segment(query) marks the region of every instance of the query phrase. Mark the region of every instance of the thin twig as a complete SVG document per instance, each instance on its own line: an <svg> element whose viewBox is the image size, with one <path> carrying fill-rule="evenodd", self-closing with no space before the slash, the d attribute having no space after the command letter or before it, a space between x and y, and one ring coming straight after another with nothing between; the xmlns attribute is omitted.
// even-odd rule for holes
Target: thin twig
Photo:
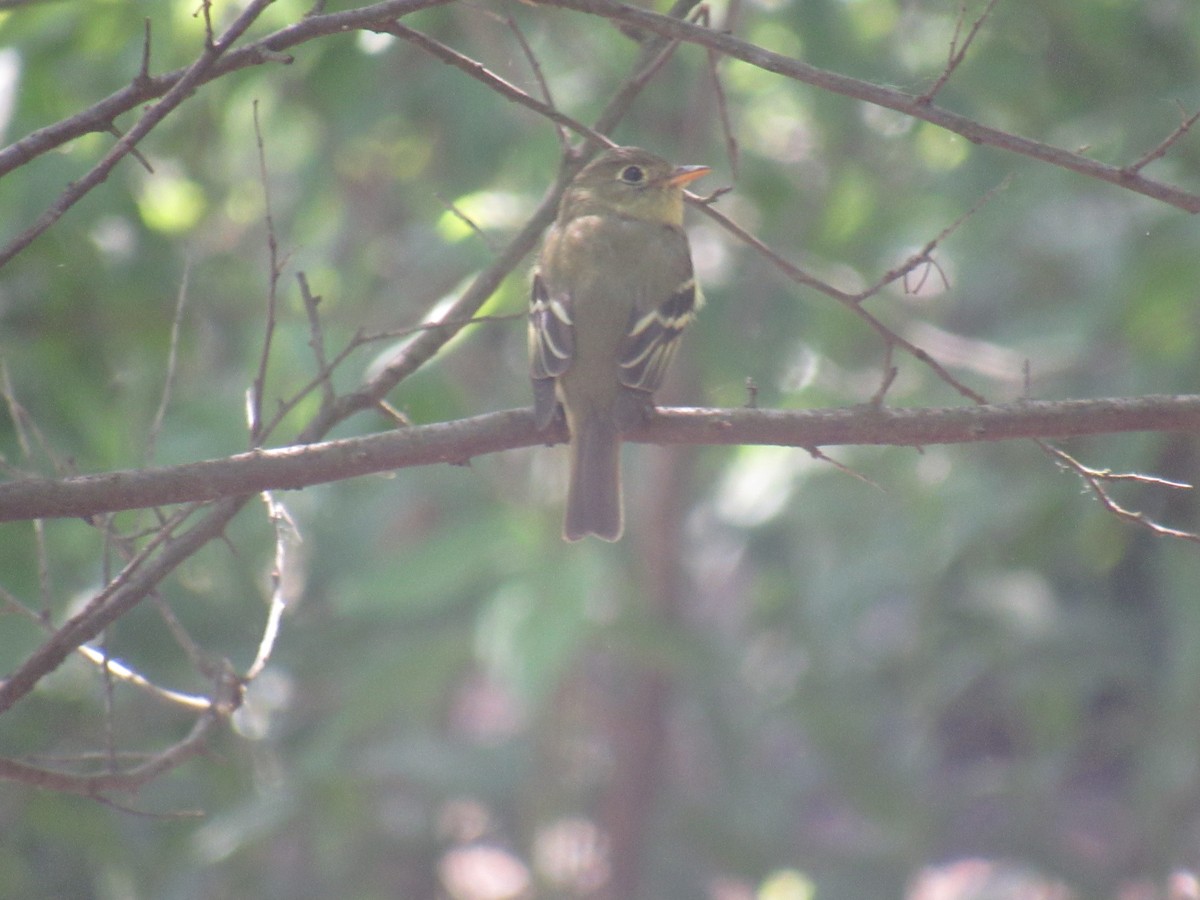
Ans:
<svg viewBox="0 0 1200 900"><path fill-rule="evenodd" d="M50 577L49 557L45 531L45 521L39 518L33 521L39 597L41 608L41 620L49 625L53 620L53 594Z"/></svg>
<svg viewBox="0 0 1200 900"><path fill-rule="evenodd" d="M254 660L242 680L247 683L255 679L265 668L271 656L279 631L282 616L287 606L286 588L289 568L292 564L290 546L301 539L294 521L284 506L269 492L263 492L262 497L275 533L275 554L270 576L272 588L267 618Z"/></svg>
<svg viewBox="0 0 1200 900"><path fill-rule="evenodd" d="M151 164L141 152L136 147L129 150L129 155L138 161L148 173L155 174L155 170ZM110 123L107 131L119 140L124 136L118 127L114 123Z"/></svg>
<svg viewBox="0 0 1200 900"><path fill-rule="evenodd" d="M0 359L0 392L3 396L7 410L17 436L18 446L26 460L30 463L34 462L33 448L35 444L37 449L50 463L53 469L61 475L73 471L73 467L69 461L61 459L30 414L27 408L18 400L6 362Z"/></svg>
<svg viewBox="0 0 1200 900"><path fill-rule="evenodd" d="M1150 150L1124 170L1132 174L1136 174L1148 164L1164 156L1173 145L1192 129L1196 122L1200 120L1200 110L1188 116L1185 108L1179 103L1179 107L1182 123L1169 135L1155 147Z"/></svg>
<svg viewBox="0 0 1200 900"><path fill-rule="evenodd" d="M244 68L267 64L289 64L293 59L282 51L328 35L340 35L352 29L369 27L374 22L445 4L453 0L383 0L373 4L330 14L307 17L237 49L225 51L217 62L200 77L199 84L203 84ZM84 110L29 134L0 151L0 177L35 158L86 134L105 130L114 119L168 93L192 70L190 66L154 77L135 77L130 84Z"/></svg>
<svg viewBox="0 0 1200 900"><path fill-rule="evenodd" d="M148 463L153 460L156 446L170 401L177 370L178 352L183 316L187 301L190 269L190 258L185 258L170 333L164 381L159 403L148 433L143 460Z"/></svg>
<svg viewBox="0 0 1200 900"><path fill-rule="evenodd" d="M526 312L472 316L462 319L445 318L435 322L427 322L412 326L376 332L358 331L329 363L321 367L315 376L302 386L289 398L280 401L274 416L264 428L264 434L272 434L282 420L304 400L312 390L321 387L328 394L329 402L323 405L321 415L332 415L332 405L336 399L333 394L331 380L333 373L361 347L381 341L413 336L422 332L440 330L450 326L457 329L483 323L509 321L526 318Z"/></svg>
<svg viewBox="0 0 1200 900"><path fill-rule="evenodd" d="M319 310L321 297L312 293L305 272L297 272L297 280L309 325L309 345L313 352L320 377L316 380L314 387L319 385L322 391L322 408L327 408L334 402L336 396L332 381L333 367L327 362L324 333ZM269 434L280 419L277 417L271 424L271 428L265 433ZM308 395L305 390L300 396Z"/></svg>
<svg viewBox="0 0 1200 900"><path fill-rule="evenodd" d="M178 692L159 686L120 661L110 658L103 652L87 644L76 647L77 654L97 668L107 667L108 674L121 681L144 691L149 695L173 705L197 711L209 710L212 706L212 701L206 697ZM0 598L7 612L20 615L41 627L49 633L53 633L53 626L45 615L40 615L32 611L9 592L0 587Z"/></svg>
<svg viewBox="0 0 1200 900"><path fill-rule="evenodd" d="M212 0L201 0L201 7L199 12L203 16L205 27L205 43L206 49L210 50L214 49L216 42L215 40L211 16L211 4Z"/></svg>
<svg viewBox="0 0 1200 900"><path fill-rule="evenodd" d="M15 781L44 788L97 798L112 791L127 792L135 791L204 751L204 738L218 720L217 716L209 712L199 717L189 734L184 739L141 764L126 771L94 774L80 774L50 770L7 758L0 758L0 779Z"/></svg>
<svg viewBox="0 0 1200 900"><path fill-rule="evenodd" d="M372 30L393 35L417 46L446 63L460 70L502 96L536 112L562 127L566 127L586 138L604 143L609 143L605 137L586 125L563 113L549 103L536 99L521 89L487 69L483 64L418 31L396 21L379 22Z"/></svg>
<svg viewBox="0 0 1200 900"><path fill-rule="evenodd" d="M881 491L885 490L882 486L864 474L841 462L831 457L816 447L805 448L814 460L830 464L837 470Z"/></svg>
<svg viewBox="0 0 1200 900"><path fill-rule="evenodd" d="M147 16L144 20L144 34L141 64L138 74L135 78L135 84L149 84L151 80L150 72L151 50L151 19Z"/></svg>
<svg viewBox="0 0 1200 900"><path fill-rule="evenodd" d="M32 460L32 448L26 429L28 414L24 407L17 400L6 360L0 359L0 387L17 440L18 447L26 460Z"/></svg>
<svg viewBox="0 0 1200 900"><path fill-rule="evenodd" d="M519 25L511 15L506 13L502 15L486 8L480 8L487 14L502 20L514 36L520 47L542 95L542 101L549 107L557 109L548 83L537 57ZM560 145L564 152L569 148L569 140L565 124L560 122L554 122Z"/></svg>
<svg viewBox="0 0 1200 900"><path fill-rule="evenodd" d="M930 104L965 58L967 52L985 22L989 17L998 0L988 0L984 10L974 22L960 46L958 42L966 12L965 0L961 6L956 22L954 34L951 40L947 65L932 86L917 99L919 103Z"/></svg>
<svg viewBox="0 0 1200 900"><path fill-rule="evenodd" d="M85 643L77 648L77 653L97 666L105 666L108 673L126 683L139 688L149 694L174 706L178 706L198 711L210 709L213 702L207 697L179 692L156 685L144 676L120 662L106 656Z"/></svg>
<svg viewBox="0 0 1200 900"><path fill-rule="evenodd" d="M895 381L899 371L893 361L895 345L891 342L884 342L884 358L881 365L881 379L880 384L868 403L874 407L881 408L887 393Z"/></svg>
<svg viewBox="0 0 1200 900"><path fill-rule="evenodd" d="M175 642L183 650L193 668L210 680L215 680L220 674L222 667L210 660L201 647L191 636L171 607L158 590L152 590L148 595Z"/></svg>
<svg viewBox="0 0 1200 900"><path fill-rule="evenodd" d="M174 531L200 507L195 505L179 509L163 528L148 542L146 547L78 613L60 627L6 679L0 683L0 714L26 695L48 673L56 668L79 646L93 639L109 625L135 606L168 574L210 540L220 534L244 502L244 498L231 498L212 508L204 518L178 537Z"/></svg>
<svg viewBox="0 0 1200 900"><path fill-rule="evenodd" d="M263 406L267 373L273 339L276 328L276 315L278 303L278 287L282 269L274 226L265 149L258 113L258 100L252 102L252 114L258 158L260 180L263 192L269 268L268 287L264 333L258 363L257 372L251 386L247 406L251 446L259 446L263 440Z"/></svg>
<svg viewBox="0 0 1200 900"><path fill-rule="evenodd" d="M1134 473L1115 474L1107 470L1095 470L1081 463L1068 453L1041 440L1036 440L1036 444L1053 459L1078 475L1106 510L1121 519L1132 523L1160 536L1175 538L1200 544L1200 535L1160 524L1142 512L1128 509L1115 501L1104 487L1104 482L1131 481L1142 484L1164 486L1174 489L1192 489L1193 485Z"/></svg>
<svg viewBox="0 0 1200 900"><path fill-rule="evenodd" d="M988 190L968 209L942 230L919 250L898 266L886 272L871 286L858 295L858 303L878 293L887 285L905 277L923 263L933 263L932 255L939 245L975 215L997 195L1009 187L1012 180L1011 176L1006 176L1001 182Z"/></svg>
<svg viewBox="0 0 1200 900"><path fill-rule="evenodd" d="M842 291L806 273L756 237L713 208L710 197L704 200L688 196L691 201L730 232L764 256L791 280L824 293L848 308L878 333L888 347L898 346L933 370L938 377L963 396L979 404L987 403L986 398L951 375L948 370L929 355L927 351L899 335L863 307L864 301L880 292L886 285L903 278L923 264L937 266L931 255L937 247L1010 183L1008 178L987 192L970 208L903 263L885 273L872 285L860 293L852 294ZM871 402L879 403L895 375L888 376L885 369L884 383Z"/></svg>
<svg viewBox="0 0 1200 900"><path fill-rule="evenodd" d="M870 293L850 294L834 287L808 274L723 214L706 204L700 204L700 209L771 262L789 279L799 284L813 288L838 301L870 326L884 342L894 344L928 367L944 382L964 397L978 404L987 403L986 398L957 379L926 351L896 333L863 306L862 301ZM921 262L920 257L909 261L909 270ZM906 270L902 266L893 277L901 277Z"/></svg>
<svg viewBox="0 0 1200 900"><path fill-rule="evenodd" d="M730 168L730 181L736 182L739 169L739 148L728 107L727 98L718 69L721 55L707 47L707 69L716 100L717 111L726 150L726 155ZM711 14L707 6L701 6L697 11L696 20L706 26L710 26L709 18ZM736 8L732 3L727 11L727 16L724 26L724 30L732 30L731 21Z"/></svg>
<svg viewBox="0 0 1200 900"><path fill-rule="evenodd" d="M557 6L633 25L662 35L709 48L767 71L826 90L909 115L960 135L973 143L989 145L1122 187L1193 213L1200 213L1200 195L1144 177L1138 172L1129 173L1125 168L1102 163L1088 157L995 128L929 103L922 103L920 97L892 88L820 69L784 55L770 51L729 34L709 30L685 21L613 0L541 0L541 4Z"/></svg>
<svg viewBox="0 0 1200 900"><path fill-rule="evenodd" d="M104 181L120 161L133 150L137 143L164 119L169 113L190 96L220 56L254 21L273 0L252 0L216 43L209 43L199 58L156 104L149 108L135 124L86 175L70 184L37 220L0 250L0 267L2 267L49 228L92 189ZM204 9L208 10L208 0L205 0Z"/></svg>
<svg viewBox="0 0 1200 900"><path fill-rule="evenodd" d="M439 193L434 192L435 199L450 213L461 222L480 239L484 246L493 251L496 249L494 242L474 220L460 209L454 202L446 198Z"/></svg>

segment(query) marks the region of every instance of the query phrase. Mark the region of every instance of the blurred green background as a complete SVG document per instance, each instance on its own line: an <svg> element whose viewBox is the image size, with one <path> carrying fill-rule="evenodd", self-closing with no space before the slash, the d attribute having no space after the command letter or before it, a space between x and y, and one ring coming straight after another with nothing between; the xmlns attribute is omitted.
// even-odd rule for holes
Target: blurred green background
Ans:
<svg viewBox="0 0 1200 900"><path fill-rule="evenodd" d="M712 898L1033 897L1068 884L1078 897L1107 896L1196 863L1200 845L1200 548L1118 521L1030 442L957 447L828 449L873 486L795 450L626 448L627 535L620 545L560 542L563 448L520 451L281 495L301 534L286 579L292 601L272 663L210 751L121 802L153 817L8 782L0 792L0 896L18 898ZM266 64L206 84L140 146L155 173L130 160L0 273L0 359L45 443L24 454L9 415L0 416L0 453L22 471L52 473L52 453L85 473L142 466L163 387L174 307L187 273L176 380L151 461L167 465L245 450L244 401L263 343L268 276L265 211L252 111L257 101L276 233L286 260L268 387L268 410L315 373L296 272L311 281L332 353L357 332L411 326L491 260L553 182L561 152L552 126L409 44L354 31L296 47L292 65ZM806 270L850 291L876 281L1010 176L1012 181L940 247L938 275L883 291L867 307L992 401L1024 396L1051 399L1197 391L1198 224L1175 208L728 60L718 66L741 156L734 180L705 51L681 46L611 136L716 171L701 187L734 186L718 207ZM1004 0L937 102L980 121L1120 165L1140 157L1200 104L1200 5L1172 0ZM878 386L884 353L876 336L832 300L789 283L772 266L694 211L688 223L707 300L661 402L740 406L752 378L766 407L837 407L866 402ZM0 12L0 116L5 144L95 103L137 74L146 17L151 19L154 74L191 63L204 38L196 2L40 3ZM920 93L944 68L958 7L933 0L715 1L716 25L820 67ZM504 15L520 26L562 110L591 122L629 72L638 47L601 18L523 3L452 4L405 19L537 95L529 65ZM187 715L119 686L107 711L102 679L73 659L0 720L0 754L41 758L160 750L192 727ZM163 586L163 598L207 653L247 668L262 630L274 533L255 504ZM388 399L418 424L529 404L521 320L472 327ZM46 523L44 594L32 526L0 525L0 588L60 621L103 584L106 551L96 528L71 519ZM0 239L19 233L114 142L95 133L25 165L0 183ZM108 633L110 652L164 686L203 693L207 686L148 602ZM1200 480L1194 438L1151 434L1074 440L1064 447L1090 465ZM1176 528L1200 529L1193 495L1126 485L1115 498ZM891 404L947 406L962 400L915 360L900 358ZM1200 191L1200 142L1187 135L1147 175ZM0 671L12 671L43 634L11 609L0 621ZM363 348L337 371L336 387L350 390L392 344ZM521 312L528 284L523 267L489 301L485 313ZM306 3L279 0L252 29L251 39L301 19ZM361 414L337 428L338 437L391 428L382 415ZM316 410L316 397L291 412L275 441L285 444ZM447 210L451 203L481 226L482 239ZM215 3L218 25L239 7Z"/></svg>

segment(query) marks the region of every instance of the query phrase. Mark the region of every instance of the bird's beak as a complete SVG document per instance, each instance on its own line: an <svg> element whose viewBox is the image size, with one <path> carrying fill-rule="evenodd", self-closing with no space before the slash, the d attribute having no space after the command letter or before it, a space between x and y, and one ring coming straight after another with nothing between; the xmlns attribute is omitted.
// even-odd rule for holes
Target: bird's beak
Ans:
<svg viewBox="0 0 1200 900"><path fill-rule="evenodd" d="M712 171L710 167L702 165L677 166L666 179L665 184L671 187L682 187Z"/></svg>

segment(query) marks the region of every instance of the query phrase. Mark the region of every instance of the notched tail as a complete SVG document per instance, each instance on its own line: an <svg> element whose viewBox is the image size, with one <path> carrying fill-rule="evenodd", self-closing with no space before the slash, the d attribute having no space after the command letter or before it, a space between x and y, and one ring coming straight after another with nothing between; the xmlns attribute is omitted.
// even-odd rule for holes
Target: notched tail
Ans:
<svg viewBox="0 0 1200 900"><path fill-rule="evenodd" d="M607 541L617 541L623 533L623 516L620 477L620 436L615 423L602 418L586 418L578 422L572 422L571 449L571 473L563 529L563 537L569 541L576 541L590 534Z"/></svg>

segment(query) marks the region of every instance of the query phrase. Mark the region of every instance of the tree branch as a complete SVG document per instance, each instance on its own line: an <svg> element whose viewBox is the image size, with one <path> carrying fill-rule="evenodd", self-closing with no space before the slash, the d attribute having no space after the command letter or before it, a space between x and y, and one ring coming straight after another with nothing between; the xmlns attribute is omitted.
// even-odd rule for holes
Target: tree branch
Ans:
<svg viewBox="0 0 1200 900"><path fill-rule="evenodd" d="M96 797L115 791L130 792L138 790L164 773L204 752L204 738L219 719L214 710L199 717L192 729L183 740L126 771L79 774L33 766L17 760L0 758L0 780L10 780L58 791Z"/></svg>
<svg viewBox="0 0 1200 900"><path fill-rule="evenodd" d="M310 16L235 50L227 50L217 62L203 72L194 86L202 85L234 71L271 62L292 62L282 51L320 37L368 27L375 23L407 15L419 10L448 3L453 0L388 0L363 7L331 14ZM77 114L31 133L0 151L0 177L34 158L88 133L109 131L109 125L115 118L167 93L192 69L188 67L151 78L142 73L129 85Z"/></svg>
<svg viewBox="0 0 1200 900"><path fill-rule="evenodd" d="M586 157L566 161L561 171L523 227L487 267L482 270L444 313L439 323L429 323L429 327L402 346L374 377L354 391L340 396L335 402L325 405L298 437L298 444L318 440L336 424L356 412L376 406L397 385L431 359L473 316L504 280L535 247L543 231L553 221L561 194L570 178L586 161ZM624 116L669 47L670 42L662 37L645 43L629 75L617 89L598 117L593 130L602 135L615 127ZM695 0L676 0L671 13L684 16L694 4ZM593 150L599 147L592 140Z"/></svg>
<svg viewBox="0 0 1200 900"><path fill-rule="evenodd" d="M210 540L223 534L226 526L258 488L216 494L193 482L193 486L210 497L219 496L223 499L205 512L203 518L182 534L173 534L194 510L179 511L150 542L82 611L64 624L5 681L0 682L0 714L30 691L40 678L57 667L67 655L134 607L177 567ZM563 187L583 160L572 155L534 214L499 256L475 278L438 322L430 324L399 349L387 366L355 391L323 405L298 438L301 443L319 440L330 428L354 412L380 403L387 392L426 362L463 326L532 248L553 216ZM595 129L603 133L617 124L672 43L661 37L646 42L631 72L599 116ZM336 31L362 27L449 0L403 0L321 18ZM281 44L266 45L261 41L249 48L255 56L234 58L234 64L244 59L246 65L277 57ZM534 435L529 414L523 412L526 433L518 447L546 438ZM696 0L677 0L674 9L683 15ZM312 22L315 16L287 30L290 39ZM458 447L455 458L464 459L472 454ZM221 60L228 66L233 53Z"/></svg>
<svg viewBox="0 0 1200 900"><path fill-rule="evenodd" d="M43 676L57 668L68 655L134 607L168 575L209 541L219 535L249 498L243 496L228 498L210 509L202 519L182 534L173 535L174 523L164 526L157 537L78 613L61 626L9 677L0 683L0 713L4 712L31 690ZM179 514L177 521L181 522L184 516Z"/></svg>
<svg viewBox="0 0 1200 900"><path fill-rule="evenodd" d="M149 109L135 124L83 178L70 184L47 210L28 228L13 239L0 251L0 268L50 227L93 188L103 182L121 159L135 151L136 144L172 111L190 96L216 62L245 31L273 0L254 0L216 41L208 39L202 54L175 82L159 102ZM111 120L105 125L105 131L113 128Z"/></svg>
<svg viewBox="0 0 1200 900"><path fill-rule="evenodd" d="M265 490L292 489L391 470L440 463L463 464L476 455L563 441L566 431L537 432L530 410L518 409L336 441L252 452L177 466L54 479L27 479L0 484L0 522L55 517L84 517L114 511L249 495ZM1055 438L1140 431L1200 431L1200 394L1069 401L1030 401L1001 405L902 409L866 406L821 410L709 409L665 409L627 438L631 441L664 444L761 444L812 448L836 445L924 446L1031 438Z"/></svg>
<svg viewBox="0 0 1200 900"><path fill-rule="evenodd" d="M920 96L820 69L724 33L611 0L538 0L544 5L562 7L629 24L664 36L699 45L741 60L759 68L839 94L900 112L957 133L973 143L989 145L1123 187L1192 213L1200 212L1200 195L1142 176L1136 168L1109 165L1069 151L981 124L977 121L926 102Z"/></svg>

